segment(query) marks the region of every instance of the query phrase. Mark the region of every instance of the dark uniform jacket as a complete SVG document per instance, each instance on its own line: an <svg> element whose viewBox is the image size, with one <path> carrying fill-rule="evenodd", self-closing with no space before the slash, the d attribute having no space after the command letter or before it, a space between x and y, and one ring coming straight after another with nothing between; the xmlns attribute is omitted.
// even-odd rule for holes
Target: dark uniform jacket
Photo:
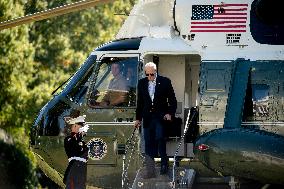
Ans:
<svg viewBox="0 0 284 189"><path fill-rule="evenodd" d="M86 159L87 159L87 156L88 148L86 144L83 140L83 137L81 133L74 133L72 132L70 136L67 136L64 140L64 145L65 151L68 157L68 158L73 157L80 157Z"/></svg>
<svg viewBox="0 0 284 189"><path fill-rule="evenodd" d="M76 160L71 160L73 161L70 161L67 168L65 172L63 181L66 185L66 188L71 188L84 189L86 186L86 162L84 162ZM69 158L74 157L78 157L83 158L87 160L88 156L88 148L86 144L83 140L83 138L82 134L78 133L73 133L72 131L71 135L67 136L64 140L64 145L65 151L68 157Z"/></svg>
<svg viewBox="0 0 284 189"><path fill-rule="evenodd" d="M165 114L170 114L173 118L177 107L177 103L175 95L170 79L167 78L162 76L157 76L156 81L155 91L153 103L152 101L149 94L148 89L148 79L146 78L140 79L138 83L138 94L136 114L136 120L140 120L140 122L143 118L143 127L148 127L149 120L151 119L151 114L155 113L155 114L160 116L162 120Z"/></svg>

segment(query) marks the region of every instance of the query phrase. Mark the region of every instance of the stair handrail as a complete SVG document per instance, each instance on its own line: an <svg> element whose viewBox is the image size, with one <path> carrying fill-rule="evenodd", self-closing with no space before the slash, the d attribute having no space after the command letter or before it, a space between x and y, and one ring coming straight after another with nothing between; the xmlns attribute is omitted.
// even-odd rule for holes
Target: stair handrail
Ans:
<svg viewBox="0 0 284 189"><path fill-rule="evenodd" d="M123 162L122 179L122 188L124 188L129 184L127 183L126 185L126 181L128 174L128 170L132 156L135 151L135 145L137 141L137 136L134 140L134 137L136 133L137 128L134 128L131 135L126 142L125 147L125 152L123 156ZM130 149L130 153L128 158L128 162L126 162L126 157L128 154L128 153Z"/></svg>
<svg viewBox="0 0 284 189"><path fill-rule="evenodd" d="M185 126L183 134L181 137L180 141L174 155L174 160L172 172L172 180L171 184L172 188L175 188L175 176L176 162L178 161L176 161L178 153L182 143L183 143L184 139L189 127L192 122L193 118L196 116L197 112L198 111L194 111L192 117L191 114L191 110L189 110L187 117ZM189 121L190 116L191 118Z"/></svg>

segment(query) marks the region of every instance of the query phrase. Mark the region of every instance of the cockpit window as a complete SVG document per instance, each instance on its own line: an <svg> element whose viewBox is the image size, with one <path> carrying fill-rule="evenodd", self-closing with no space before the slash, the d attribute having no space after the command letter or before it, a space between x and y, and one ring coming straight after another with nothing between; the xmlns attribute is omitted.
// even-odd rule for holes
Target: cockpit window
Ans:
<svg viewBox="0 0 284 189"><path fill-rule="evenodd" d="M69 96L71 100L78 104L83 103L84 99L85 99L85 95L86 93L90 82L91 76L92 71L94 66L92 65L89 70L87 70L85 74L82 78L82 79L78 81L77 85L71 90L68 96Z"/></svg>
<svg viewBox="0 0 284 189"><path fill-rule="evenodd" d="M96 71L97 75L94 79L91 90L89 93L89 97L88 104L93 108L102 108L125 107L134 107L136 100L137 71L138 59L135 57L126 58L124 57L109 57L103 59L99 65L98 69Z"/></svg>

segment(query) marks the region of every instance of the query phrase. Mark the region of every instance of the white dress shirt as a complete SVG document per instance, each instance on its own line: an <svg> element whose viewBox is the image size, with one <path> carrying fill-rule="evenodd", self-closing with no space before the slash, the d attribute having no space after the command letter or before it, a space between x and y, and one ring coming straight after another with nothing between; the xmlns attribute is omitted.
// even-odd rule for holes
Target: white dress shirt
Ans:
<svg viewBox="0 0 284 189"><path fill-rule="evenodd" d="M155 80L151 81L148 81L148 90L150 97L152 101L153 102L155 91L156 81L156 77Z"/></svg>

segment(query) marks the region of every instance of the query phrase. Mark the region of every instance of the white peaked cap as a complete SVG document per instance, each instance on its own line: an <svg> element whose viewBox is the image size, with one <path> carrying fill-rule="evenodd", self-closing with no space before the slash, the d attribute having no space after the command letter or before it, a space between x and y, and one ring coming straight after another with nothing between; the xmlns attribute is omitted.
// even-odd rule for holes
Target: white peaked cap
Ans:
<svg viewBox="0 0 284 189"><path fill-rule="evenodd" d="M83 116L79 116L75 118L68 120L67 123L72 125L73 124L80 123L84 123L85 121L85 119L86 115L81 115Z"/></svg>

